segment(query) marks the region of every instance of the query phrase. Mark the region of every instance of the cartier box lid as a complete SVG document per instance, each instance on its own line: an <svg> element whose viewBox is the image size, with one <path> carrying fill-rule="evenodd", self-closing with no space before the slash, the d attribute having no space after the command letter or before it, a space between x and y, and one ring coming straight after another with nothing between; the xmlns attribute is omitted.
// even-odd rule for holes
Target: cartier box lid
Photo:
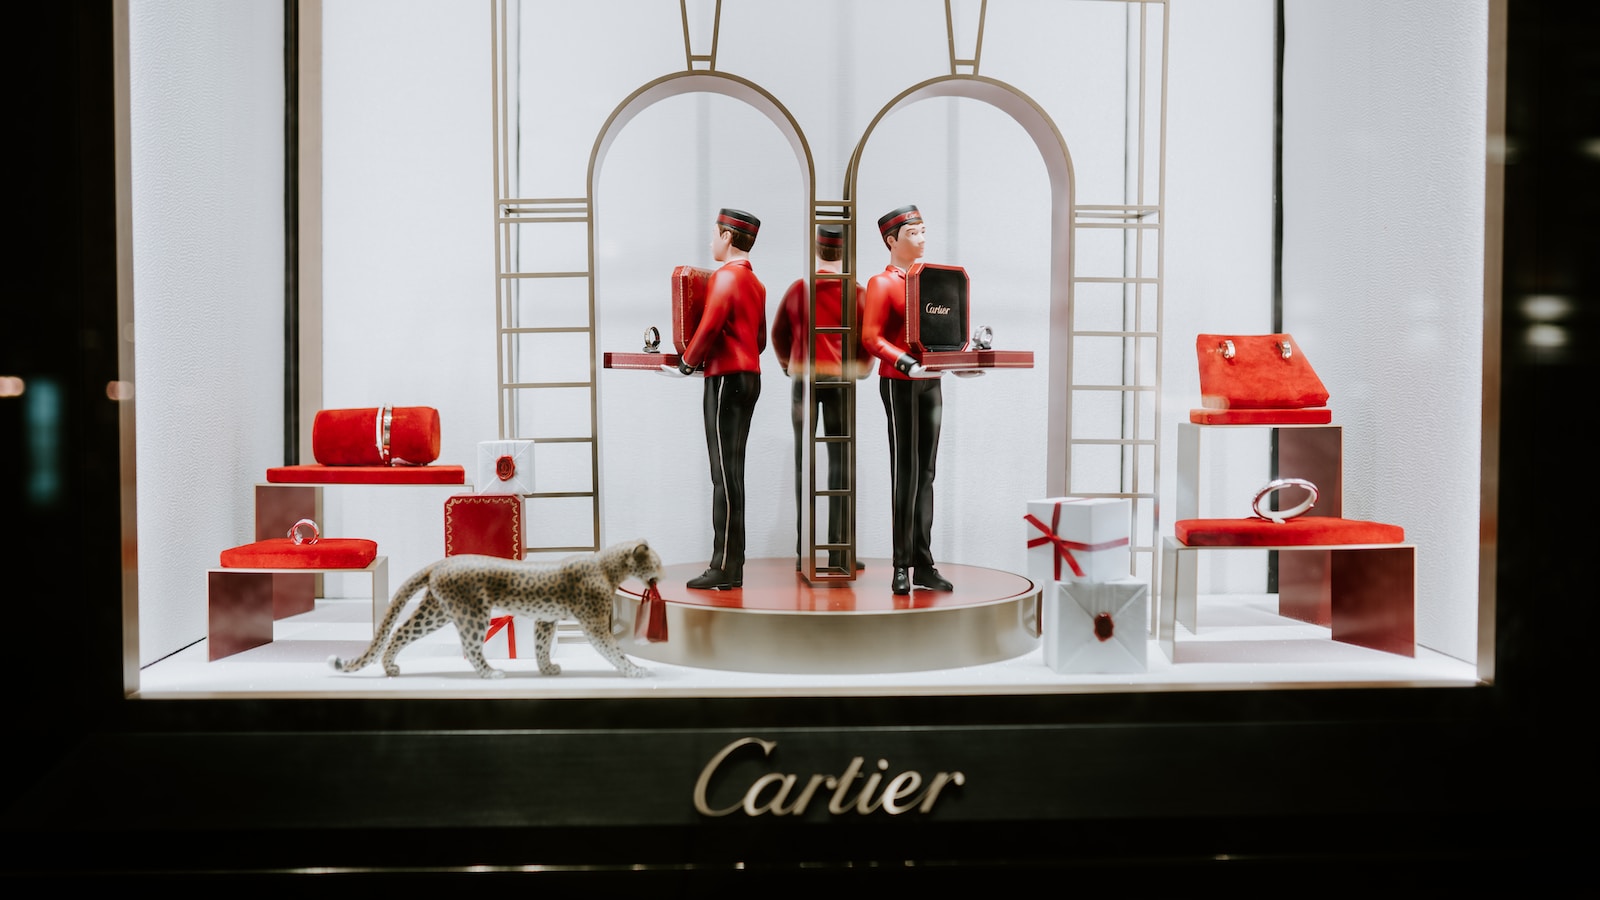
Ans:
<svg viewBox="0 0 1600 900"><path fill-rule="evenodd" d="M953 351L965 349L969 333L968 277L964 267L918 262L913 264L907 274L906 346L915 355L930 351Z"/></svg>
<svg viewBox="0 0 1600 900"><path fill-rule="evenodd" d="M679 355L686 350L696 331L704 310L707 285L712 270L705 268L683 265L674 268L671 275L673 343Z"/></svg>

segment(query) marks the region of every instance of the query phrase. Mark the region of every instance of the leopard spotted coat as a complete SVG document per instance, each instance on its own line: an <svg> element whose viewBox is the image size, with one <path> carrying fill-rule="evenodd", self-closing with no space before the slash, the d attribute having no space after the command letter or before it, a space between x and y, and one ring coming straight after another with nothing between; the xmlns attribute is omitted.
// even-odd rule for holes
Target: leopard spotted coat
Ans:
<svg viewBox="0 0 1600 900"><path fill-rule="evenodd" d="M395 656L409 644L447 625L455 625L466 657L481 678L503 678L504 671L488 665L482 645L494 608L535 621L535 657L542 675L560 675L561 667L550 659L557 621L575 618L592 646L623 675L636 678L650 673L627 657L612 633L612 610L618 587L631 576L651 586L661 577L661 560L643 539L613 545L595 553L576 554L556 562L543 563L480 555L447 556L417 571L396 591L370 645L355 659L328 658L333 670L352 673L371 664L381 651L384 672L391 677L400 673ZM407 602L418 590L425 592L416 609L398 628L394 626Z"/></svg>

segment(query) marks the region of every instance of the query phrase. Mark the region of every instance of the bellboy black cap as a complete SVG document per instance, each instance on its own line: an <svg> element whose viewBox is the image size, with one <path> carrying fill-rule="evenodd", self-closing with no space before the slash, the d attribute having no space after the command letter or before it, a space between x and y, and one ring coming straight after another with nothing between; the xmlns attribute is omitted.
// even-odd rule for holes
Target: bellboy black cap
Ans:
<svg viewBox="0 0 1600 900"><path fill-rule="evenodd" d="M886 237L902 225L921 223L923 220L918 209L915 205L907 205L891 211L878 219L878 225L881 237Z"/></svg>
<svg viewBox="0 0 1600 900"><path fill-rule="evenodd" d="M760 220L750 213L735 209L725 208L720 210L717 220L717 225L748 235L753 238L757 235L760 225Z"/></svg>

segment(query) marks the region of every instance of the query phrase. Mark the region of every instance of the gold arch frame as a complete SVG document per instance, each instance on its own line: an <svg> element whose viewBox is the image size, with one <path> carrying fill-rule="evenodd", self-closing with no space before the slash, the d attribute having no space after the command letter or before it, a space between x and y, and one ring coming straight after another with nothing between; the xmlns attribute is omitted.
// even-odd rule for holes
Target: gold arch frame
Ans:
<svg viewBox="0 0 1600 900"><path fill-rule="evenodd" d="M633 117L663 99L693 93L713 93L743 101L767 117L786 136L803 166L812 225L837 221L847 227L843 278L855 277L855 199L861 156L878 125L892 112L927 99L951 97L979 100L1007 114L1032 138L1045 164L1051 187L1050 346L1046 490L1047 494L1130 498L1135 509L1130 523L1132 574L1147 572L1153 588L1159 586L1159 555L1154 551L1159 530L1162 274L1168 6L1165 0L1121 0L1137 18L1137 125L1137 187L1129 204L1078 205L1070 150L1049 114L1027 94L1006 82L979 75L986 2L980 6L972 56L958 57L952 7L945 1L950 72L908 87L885 105L870 122L852 152L840 200L817 199L814 158L799 124L775 96L752 81L715 69L722 3L714 5L710 54L694 54L687 4L680 0L685 69L647 82L617 105L600 129L590 154L585 197L514 201L503 196L502 149L504 21L506 0L491 0L495 79L495 166L496 200L498 305L501 438L517 438L507 416L507 389L588 387L590 404L590 437L547 440L587 440L591 450L591 490L533 495L528 498L587 496L591 504L591 538L586 543L528 548L530 552L598 549L601 545L597 368L601 354L595 338L594 248L596 227L593 204L599 170L611 143ZM588 279L589 380L526 385L505 380L505 335L509 332L574 330L508 328L505 282L508 277L583 277ZM536 221L586 224L589 270L581 273L505 273L501 261L510 225ZM1074 236L1079 228L1123 229L1134 245L1121 277L1077 277ZM804 475L802 530L811 537L804 574L814 582L854 580L854 434L848 449L852 482L848 500L850 533L844 570L815 570L816 542L813 514L819 492L815 486L817 438L813 438ZM1119 283L1132 320L1125 311L1123 331L1079 331L1075 326L1075 283ZM1086 391L1114 391L1123 396L1124 421L1118 438L1076 438L1073 431L1074 394ZM1074 341L1081 337L1123 340L1123 372L1116 382L1077 384L1073 379ZM1156 202L1145 202L1148 9L1159 7L1159 93L1156 123ZM1086 445L1113 446L1119 453L1120 483L1110 490L1093 490L1073 478L1073 448ZM1156 237L1154 276L1144 274L1145 234ZM1154 327L1142 327L1146 288L1154 292ZM815 287L816 256L807 228L805 258L812 259L808 286ZM840 384L848 393L852 422L855 409L854 382ZM1147 435L1142 405L1151 404ZM1152 347L1150 364L1142 362L1146 344ZM1148 454L1150 475L1146 478L1142 454ZM816 435L815 422L807 421L808 433Z"/></svg>

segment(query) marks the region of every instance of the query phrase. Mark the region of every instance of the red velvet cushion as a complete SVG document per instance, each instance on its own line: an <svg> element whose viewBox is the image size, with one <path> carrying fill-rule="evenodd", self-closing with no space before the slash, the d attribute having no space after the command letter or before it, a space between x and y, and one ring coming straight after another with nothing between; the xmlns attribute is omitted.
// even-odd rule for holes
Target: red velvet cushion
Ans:
<svg viewBox="0 0 1600 900"><path fill-rule="evenodd" d="M1196 339L1202 407L1214 409L1267 409L1320 407L1326 405L1330 395L1291 335L1281 333L1258 335L1199 334ZM1280 347L1284 342L1290 346L1290 355L1285 358ZM1233 344L1233 353L1229 357L1224 344Z"/></svg>
<svg viewBox="0 0 1600 900"><path fill-rule="evenodd" d="M221 551L221 566L235 568L364 568L372 563L377 554L377 544L373 540L350 538L321 538L314 543L306 542L297 545L288 537L264 540Z"/></svg>
<svg viewBox="0 0 1600 900"><path fill-rule="evenodd" d="M385 465L380 450L380 408L318 410L313 422L312 445L314 458L323 465ZM440 452L440 420L438 411L430 407L398 407L391 407L389 438L390 461L396 464L425 465L436 460Z"/></svg>
<svg viewBox="0 0 1600 900"><path fill-rule="evenodd" d="M402 466L329 466L309 464L268 468L265 479L270 483L357 484L465 484L464 466L454 465Z"/></svg>
<svg viewBox="0 0 1600 900"><path fill-rule="evenodd" d="M1210 425L1277 425L1300 424L1329 424L1331 420L1331 408L1315 408L1269 409L1192 409L1190 415L1191 423Z"/></svg>
<svg viewBox="0 0 1600 900"><path fill-rule="evenodd" d="M1368 521L1316 516L1301 516L1279 523L1257 518L1233 519L1193 519L1177 521L1173 527L1178 541L1188 546L1286 546L1399 543L1404 542L1404 532L1401 526Z"/></svg>

